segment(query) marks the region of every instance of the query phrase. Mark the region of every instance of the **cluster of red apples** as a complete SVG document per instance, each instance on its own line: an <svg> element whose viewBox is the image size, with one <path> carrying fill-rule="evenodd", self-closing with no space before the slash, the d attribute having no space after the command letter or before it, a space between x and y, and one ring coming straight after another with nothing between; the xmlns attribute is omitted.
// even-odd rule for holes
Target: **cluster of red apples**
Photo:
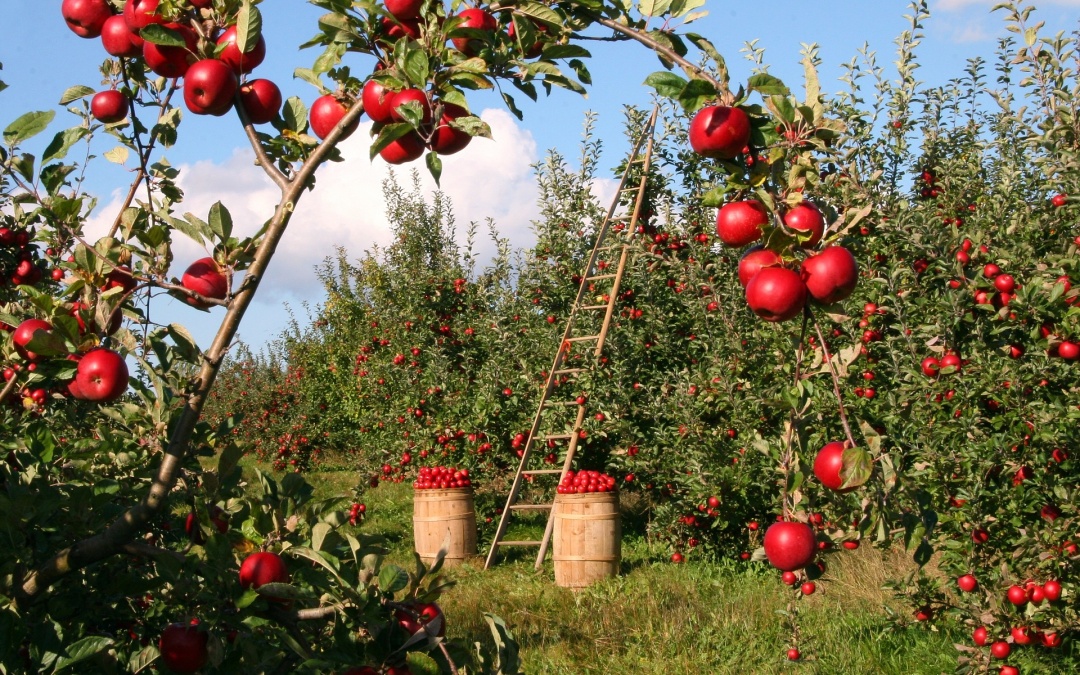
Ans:
<svg viewBox="0 0 1080 675"><path fill-rule="evenodd" d="M825 233L825 219L816 205L806 200L785 208L778 225L763 203L753 197L725 203L717 214L717 234L725 245L739 249L764 239L766 244L755 246L747 251L739 261L738 273L749 307L765 321L780 322L798 316L810 299L822 304L832 304L846 299L854 290L858 277L858 268L852 253L842 246L831 245L813 253ZM740 108L711 104L697 112L689 127L689 140L694 151L703 156L727 160L749 153L751 126L749 116ZM796 268L792 260L795 247L808 254Z"/></svg>
<svg viewBox="0 0 1080 675"><path fill-rule="evenodd" d="M419 469L417 480L413 484L414 489L439 489L462 488L471 487L471 482L468 469L458 469L453 467L439 466L423 467Z"/></svg>
<svg viewBox="0 0 1080 675"><path fill-rule="evenodd" d="M617 491L615 478L607 474L592 470L583 470L578 472L567 471L557 487L557 494L578 494Z"/></svg>

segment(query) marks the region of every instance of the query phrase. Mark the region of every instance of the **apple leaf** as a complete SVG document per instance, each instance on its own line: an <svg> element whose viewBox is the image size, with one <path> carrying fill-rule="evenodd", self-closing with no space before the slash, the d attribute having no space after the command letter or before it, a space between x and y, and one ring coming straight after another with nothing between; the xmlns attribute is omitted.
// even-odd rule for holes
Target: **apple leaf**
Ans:
<svg viewBox="0 0 1080 675"><path fill-rule="evenodd" d="M713 84L703 79L693 78L688 81L686 86L678 97L678 101L685 111L690 112L698 110L707 103L716 99L717 92Z"/></svg>
<svg viewBox="0 0 1080 675"><path fill-rule="evenodd" d="M262 20L261 14L257 7L252 4L251 0L244 0L237 18L236 43L238 49L243 53L249 53L255 47L261 34Z"/></svg>
<svg viewBox="0 0 1080 675"><path fill-rule="evenodd" d="M551 28L558 30L563 30L563 23L564 19L556 11L545 5L534 2L525 2L515 6L515 16L519 15L525 15Z"/></svg>
<svg viewBox="0 0 1080 675"><path fill-rule="evenodd" d="M380 570L379 579L379 589L384 593L392 594L407 587L409 582L409 576L407 572L399 566L393 565L387 565Z"/></svg>
<svg viewBox="0 0 1080 675"><path fill-rule="evenodd" d="M173 323L168 326L167 331L169 335L173 340L179 353L185 358L197 360L200 351L194 338L183 325Z"/></svg>
<svg viewBox="0 0 1080 675"><path fill-rule="evenodd" d="M327 46L323 53L317 58L311 70L315 73L327 73L339 64L346 50L346 45L336 43ZM320 82L320 88L323 88Z"/></svg>
<svg viewBox="0 0 1080 675"><path fill-rule="evenodd" d="M671 4L671 15L676 18L682 17L688 14L694 10L705 5L705 0L674 0ZM687 22L690 20L688 17Z"/></svg>
<svg viewBox="0 0 1080 675"><path fill-rule="evenodd" d="M640 0L638 7L641 14L648 17L656 17L664 15L671 8L672 0Z"/></svg>
<svg viewBox="0 0 1080 675"><path fill-rule="evenodd" d="M56 196L62 186L64 185L66 177L77 168L75 165L59 164L52 164L43 167L40 173L41 180L46 189L47 193L51 196Z"/></svg>
<svg viewBox="0 0 1080 675"><path fill-rule="evenodd" d="M63 93L59 102L59 105L66 105L72 102L91 95L95 94L95 90L85 85L76 85L71 87L70 87Z"/></svg>
<svg viewBox="0 0 1080 675"><path fill-rule="evenodd" d="M97 655L114 645L114 641L110 638L99 636L87 636L66 647L53 665L54 671L59 671Z"/></svg>
<svg viewBox="0 0 1080 675"><path fill-rule="evenodd" d="M128 148L122 146L118 146L104 153L104 157L111 162L117 164L122 165L126 163L130 155Z"/></svg>
<svg viewBox="0 0 1080 675"><path fill-rule="evenodd" d="M677 98L687 85L687 80L674 73L666 71L659 71L651 74L646 78L643 84L651 87L656 90L659 95L669 98Z"/></svg>
<svg viewBox="0 0 1080 675"><path fill-rule="evenodd" d="M484 613L484 618L489 627L496 650L491 668L491 672L508 675L515 675L520 672L521 666L519 655L518 645L509 629L501 618L491 613Z"/></svg>
<svg viewBox="0 0 1080 675"><path fill-rule="evenodd" d="M437 187L440 185L440 181L442 170L442 161L436 152L432 151L427 153L425 160L428 169L434 180Z"/></svg>
<svg viewBox="0 0 1080 675"><path fill-rule="evenodd" d="M589 51L577 45L565 44L552 44L545 47L542 53L542 58L548 60L552 60L568 58L588 58L592 55Z"/></svg>
<svg viewBox="0 0 1080 675"><path fill-rule="evenodd" d="M291 96L285 103L282 116L287 129L299 133L303 131L307 126L308 120L308 110L306 106L299 97Z"/></svg>
<svg viewBox="0 0 1080 675"><path fill-rule="evenodd" d="M231 236L233 225L233 221L229 212L222 202L218 201L212 205L209 214L208 221L211 231L215 234L222 240L226 240Z"/></svg>
<svg viewBox="0 0 1080 675"><path fill-rule="evenodd" d="M12 122L3 132L5 142L10 146L15 146L44 131L55 117L55 111L38 111L24 114Z"/></svg>
<svg viewBox="0 0 1080 675"><path fill-rule="evenodd" d="M186 48L186 42L182 34L175 30L170 29L160 24L149 24L140 31L140 36L147 42L161 46Z"/></svg>
<svg viewBox="0 0 1080 675"><path fill-rule="evenodd" d="M873 470L873 462L869 453L864 448L848 448L843 451L840 475L842 482L841 489L844 490L864 485L871 477Z"/></svg>
<svg viewBox="0 0 1080 675"><path fill-rule="evenodd" d="M139 673L151 667L160 658L160 651L152 642L138 652L133 654L129 660L128 667L131 673Z"/></svg>
<svg viewBox="0 0 1080 675"><path fill-rule="evenodd" d="M438 664L432 657L425 653L417 651L410 651L407 655L407 660L408 670L415 675L438 675L442 672Z"/></svg>
<svg viewBox="0 0 1080 675"><path fill-rule="evenodd" d="M790 95L790 90L781 80L776 77L766 73L758 73L750 77L747 84L749 90L758 92L764 96L786 96Z"/></svg>

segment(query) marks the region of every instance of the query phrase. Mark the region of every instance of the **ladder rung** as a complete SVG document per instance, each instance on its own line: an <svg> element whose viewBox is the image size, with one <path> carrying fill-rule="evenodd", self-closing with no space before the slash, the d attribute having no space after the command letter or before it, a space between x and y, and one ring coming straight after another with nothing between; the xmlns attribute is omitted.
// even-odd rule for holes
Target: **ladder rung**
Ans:
<svg viewBox="0 0 1080 675"><path fill-rule="evenodd" d="M569 439L573 437L573 434L552 434L544 436L539 440L548 440Z"/></svg>
<svg viewBox="0 0 1080 675"><path fill-rule="evenodd" d="M626 244L614 244L599 248L598 251L603 251L616 250L621 249L626 247Z"/></svg>
<svg viewBox="0 0 1080 675"><path fill-rule="evenodd" d="M557 406L562 407L567 407L580 405L575 401L545 401L545 405L555 407Z"/></svg>
<svg viewBox="0 0 1080 675"><path fill-rule="evenodd" d="M512 506L509 508L516 510L544 510L553 508L553 505L549 504L517 504Z"/></svg>
<svg viewBox="0 0 1080 675"><path fill-rule="evenodd" d="M632 219L633 215L631 214L624 214L626 215L615 216L609 220L616 221L628 221Z"/></svg>
<svg viewBox="0 0 1080 675"><path fill-rule="evenodd" d="M614 278L618 275L615 273L608 273L586 277L587 282L588 281L600 280L605 279Z"/></svg>
<svg viewBox="0 0 1080 675"><path fill-rule="evenodd" d="M495 545L502 546L539 546L541 543L541 541L518 541L504 540L502 541L494 542Z"/></svg>
<svg viewBox="0 0 1080 675"><path fill-rule="evenodd" d="M569 369L565 369L553 371L552 375L571 374L575 374L583 372L587 372L588 369L582 368L573 368Z"/></svg>
<svg viewBox="0 0 1080 675"><path fill-rule="evenodd" d="M570 342L580 342L584 341L595 340L599 338L599 335L591 335L589 336L584 336L572 338L569 338L565 341Z"/></svg>
<svg viewBox="0 0 1080 675"><path fill-rule="evenodd" d="M563 471L560 469L542 469L540 470L526 470L521 472L524 474L531 475L554 474L560 473Z"/></svg>
<svg viewBox="0 0 1080 675"><path fill-rule="evenodd" d="M641 188L638 186L631 186L633 187L629 187L623 188L619 191L621 192L626 192L637 191Z"/></svg>
<svg viewBox="0 0 1080 675"><path fill-rule="evenodd" d="M585 310L589 310L608 309L607 303L602 305L589 305L581 306L580 309Z"/></svg>

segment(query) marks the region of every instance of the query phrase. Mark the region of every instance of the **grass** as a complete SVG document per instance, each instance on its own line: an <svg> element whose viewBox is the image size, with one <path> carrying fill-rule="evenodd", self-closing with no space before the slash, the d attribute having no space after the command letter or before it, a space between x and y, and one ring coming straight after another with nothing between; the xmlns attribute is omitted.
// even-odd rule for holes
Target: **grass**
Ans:
<svg viewBox="0 0 1080 675"><path fill-rule="evenodd" d="M542 572L533 571L535 549L515 549L488 572L480 559L452 570L458 584L439 599L447 617L448 635L470 644L491 639L482 614L488 611L503 617L519 643L525 672L533 675L622 673L629 675L684 673L940 673L955 670L957 653L951 643L963 639L920 624L897 628L885 608L893 606L890 594L881 588L891 569L904 564L901 556L886 561L870 546L830 557L828 574L818 584L818 592L796 601L803 659L792 663L785 658L792 634L784 613L793 594L769 567L732 561L667 563L665 550L652 546L643 536L624 532L622 574L576 593L554 585L550 556ZM368 512L363 531L386 536L391 552L387 561L412 567L412 486L385 484L364 494ZM356 483L355 473L336 471L309 474L319 497L347 493ZM510 538L538 537L543 520L517 525Z"/></svg>

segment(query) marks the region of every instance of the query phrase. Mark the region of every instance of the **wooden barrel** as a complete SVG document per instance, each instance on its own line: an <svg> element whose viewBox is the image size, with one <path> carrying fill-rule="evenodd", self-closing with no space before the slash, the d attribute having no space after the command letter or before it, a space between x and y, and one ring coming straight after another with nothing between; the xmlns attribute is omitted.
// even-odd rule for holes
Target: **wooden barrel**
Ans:
<svg viewBox="0 0 1080 675"><path fill-rule="evenodd" d="M415 549L427 565L433 562L438 552L443 545L449 532L450 538L448 552L444 559L444 566L452 567L477 554L477 529L472 487L440 489L414 489L414 533Z"/></svg>
<svg viewBox="0 0 1080 675"><path fill-rule="evenodd" d="M621 529L618 492L599 492L601 493L557 494L555 500L552 542L555 576L557 585L574 589L583 588L596 581L618 575L621 561Z"/></svg>

